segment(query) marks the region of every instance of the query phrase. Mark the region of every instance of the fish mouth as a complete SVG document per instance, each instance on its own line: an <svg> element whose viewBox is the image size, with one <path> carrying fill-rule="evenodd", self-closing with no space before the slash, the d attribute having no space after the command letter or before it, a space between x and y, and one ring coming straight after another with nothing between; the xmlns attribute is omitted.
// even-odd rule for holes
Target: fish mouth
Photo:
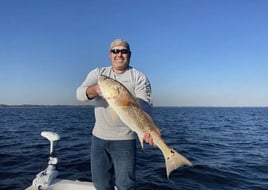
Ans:
<svg viewBox="0 0 268 190"><path fill-rule="evenodd" d="M105 75L100 75L98 80L100 81L103 80L107 80L109 77Z"/></svg>

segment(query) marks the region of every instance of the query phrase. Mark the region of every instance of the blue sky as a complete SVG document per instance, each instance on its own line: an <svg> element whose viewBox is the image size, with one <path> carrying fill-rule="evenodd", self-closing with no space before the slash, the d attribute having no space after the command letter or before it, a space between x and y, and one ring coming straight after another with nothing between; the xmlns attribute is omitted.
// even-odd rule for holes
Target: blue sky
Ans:
<svg viewBox="0 0 268 190"><path fill-rule="evenodd" d="M110 42L116 38L123 38L130 42L132 53L131 65L135 67L146 74L150 80L152 85L154 102L155 106L268 106L268 1L264 0L149 0L124 1L83 0L0 0L0 7L0 104L82 104L76 100L75 91L91 69L109 65L108 52Z"/></svg>

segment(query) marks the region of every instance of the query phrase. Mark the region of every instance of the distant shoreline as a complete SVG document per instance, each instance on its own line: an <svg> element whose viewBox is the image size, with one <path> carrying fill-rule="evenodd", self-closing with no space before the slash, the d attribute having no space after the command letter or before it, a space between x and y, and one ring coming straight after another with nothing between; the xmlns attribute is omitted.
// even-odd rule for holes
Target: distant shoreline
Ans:
<svg viewBox="0 0 268 190"><path fill-rule="evenodd" d="M62 108L66 108L70 107L71 108L80 107L91 108L95 106L91 105L48 105L28 104L10 105L4 104L0 104L0 108L40 108L44 107L42 108L48 107L46 108L52 107L57 108L55 107ZM268 108L268 106L154 106L154 108Z"/></svg>
<svg viewBox="0 0 268 190"><path fill-rule="evenodd" d="M47 107L94 107L91 105L40 105L28 104L16 105L12 105L0 104L0 108L32 108Z"/></svg>

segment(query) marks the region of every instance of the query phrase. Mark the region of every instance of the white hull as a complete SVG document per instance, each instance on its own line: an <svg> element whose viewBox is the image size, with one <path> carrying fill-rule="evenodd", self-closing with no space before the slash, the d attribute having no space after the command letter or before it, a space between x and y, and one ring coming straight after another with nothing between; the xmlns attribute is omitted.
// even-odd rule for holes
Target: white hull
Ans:
<svg viewBox="0 0 268 190"><path fill-rule="evenodd" d="M60 139L60 137L58 134L51 132L45 131L41 133L41 135L50 141L50 154L47 168L44 170L39 172L34 179L31 186L28 187L24 190L95 190L95 188L92 182L75 181L62 179L57 178L59 172L56 170L56 166L58 162L58 160L54 153L54 143Z"/></svg>
<svg viewBox="0 0 268 190"><path fill-rule="evenodd" d="M92 182L88 182L76 181L60 179L56 179L46 188L40 188L43 190L96 190ZM31 186L25 189L26 190L37 190L39 189L35 186Z"/></svg>

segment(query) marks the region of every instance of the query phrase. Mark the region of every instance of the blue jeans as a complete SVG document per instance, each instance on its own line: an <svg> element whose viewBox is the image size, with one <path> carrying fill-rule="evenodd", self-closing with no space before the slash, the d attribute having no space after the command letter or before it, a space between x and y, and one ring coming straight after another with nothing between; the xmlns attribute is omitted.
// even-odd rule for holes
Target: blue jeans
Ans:
<svg viewBox="0 0 268 190"><path fill-rule="evenodd" d="M93 184L97 190L114 190L114 186L115 184L118 190L135 190L135 182L136 178L135 176L136 154L136 140L105 140L92 136L91 149L91 168ZM115 182L112 181L115 177Z"/></svg>

